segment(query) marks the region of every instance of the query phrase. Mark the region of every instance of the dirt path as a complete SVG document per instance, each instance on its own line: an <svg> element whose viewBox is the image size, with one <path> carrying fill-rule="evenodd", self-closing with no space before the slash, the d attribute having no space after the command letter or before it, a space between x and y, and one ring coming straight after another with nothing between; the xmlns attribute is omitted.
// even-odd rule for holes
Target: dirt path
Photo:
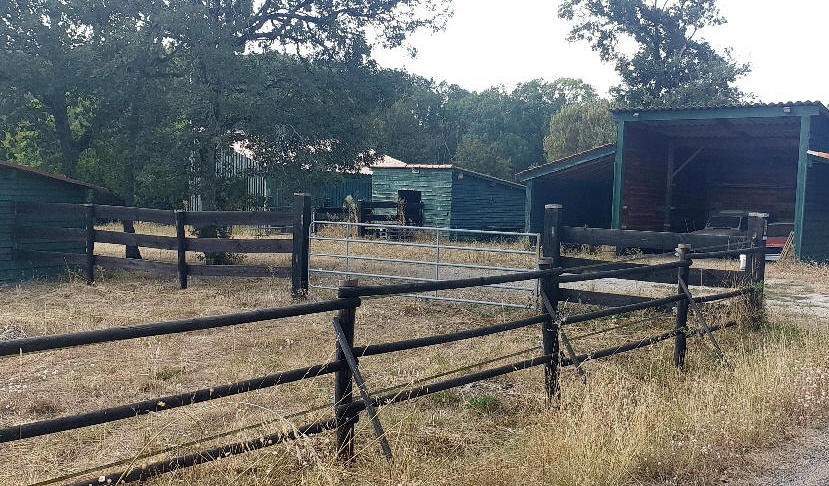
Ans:
<svg viewBox="0 0 829 486"><path fill-rule="evenodd" d="M760 452L751 455L750 462L756 465L760 472L745 478L732 482L740 486L757 485L804 486L824 486L829 485L829 428L822 429L809 429L792 431L793 438L773 449Z"/></svg>

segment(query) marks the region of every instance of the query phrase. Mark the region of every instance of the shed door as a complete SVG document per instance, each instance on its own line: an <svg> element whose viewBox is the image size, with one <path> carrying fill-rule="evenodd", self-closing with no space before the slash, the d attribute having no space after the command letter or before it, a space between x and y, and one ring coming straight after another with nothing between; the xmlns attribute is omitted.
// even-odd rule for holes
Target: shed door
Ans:
<svg viewBox="0 0 829 486"><path fill-rule="evenodd" d="M423 210L422 195L420 191L406 190L398 190L398 199L402 207L402 211L406 225L415 226L423 226Z"/></svg>

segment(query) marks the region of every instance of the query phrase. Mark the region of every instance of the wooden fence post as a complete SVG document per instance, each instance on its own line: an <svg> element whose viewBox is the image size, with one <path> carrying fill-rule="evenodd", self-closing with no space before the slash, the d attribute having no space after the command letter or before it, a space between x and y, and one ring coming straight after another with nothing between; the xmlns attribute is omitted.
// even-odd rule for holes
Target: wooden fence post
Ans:
<svg viewBox="0 0 829 486"><path fill-rule="evenodd" d="M677 302L676 321L675 328L677 332L675 339L674 356L674 365L678 368L683 369L685 365L685 361L687 344L687 333L688 329L687 325L689 306L688 299L684 298ZM685 289L688 284L690 270L689 266L682 266L677 269L677 293L684 297L686 296ZM677 246L676 254L681 262L689 261L690 246L681 244Z"/></svg>
<svg viewBox="0 0 829 486"><path fill-rule="evenodd" d="M558 279L554 277L544 277L540 279L542 298L547 300L550 305L546 312L548 319L541 323L542 339L542 347L543 355L550 355L551 359L545 364L544 373L544 378L547 406L556 405L560 402L560 382L559 359L560 352L559 339L559 323L557 317L558 295ZM539 263L539 270L548 270L553 267L551 258L543 258Z"/></svg>
<svg viewBox="0 0 829 486"><path fill-rule="evenodd" d="M358 415L351 414L347 409L353 401L352 390L352 373L349 367L346 365L334 374L334 412L337 426L336 433L337 454L341 460L350 461L354 456L354 427L358 419ZM349 345L353 348L357 304L353 307L341 310L338 315L339 323ZM336 360L345 364L346 358L338 341L335 348ZM358 285L358 280L345 280L340 287L354 287Z"/></svg>
<svg viewBox="0 0 829 486"><path fill-rule="evenodd" d="M541 278L541 294L542 302L546 299L549 304L547 313L550 319L542 324L542 343L544 355L551 355L555 356L545 366L545 388L548 405L558 401L560 397L560 372L559 368L560 340L560 332L557 313L559 297L559 286L558 279L553 277ZM543 234L541 243L543 259L539 264L539 269L548 269L560 266L560 234L563 216L563 206L559 204L545 205Z"/></svg>
<svg viewBox="0 0 829 486"><path fill-rule="evenodd" d="M86 251L86 261L85 270L86 284L91 285L94 281L94 274L95 258L94 254L95 236L95 224L96 220L95 213L95 208L94 204L84 204L85 212Z"/></svg>
<svg viewBox="0 0 829 486"><path fill-rule="evenodd" d="M185 233L186 215L186 211L176 209L175 214L176 240L177 246L177 270L180 288L181 289L186 289L188 285L188 267L186 261L186 237Z"/></svg>
<svg viewBox="0 0 829 486"><path fill-rule="evenodd" d="M309 235L312 213L312 202L310 194L300 193L294 195L293 209L294 213L293 234L292 269L292 293L294 297L303 297L307 295L309 286L309 271L310 233Z"/></svg>
<svg viewBox="0 0 829 486"><path fill-rule="evenodd" d="M750 284L753 286L753 291L750 295L751 306L758 316L761 316L764 306L764 285L766 261L765 256L765 251L767 236L767 222L769 215L765 213L749 213L748 218L748 237L751 244L751 248L761 248L761 252L749 253L746 270Z"/></svg>
<svg viewBox="0 0 829 486"><path fill-rule="evenodd" d="M365 232L365 228L358 224L364 223L363 212L365 209L365 204L363 200L357 200L355 203L355 222L358 223L357 230L357 234L360 238L364 237Z"/></svg>

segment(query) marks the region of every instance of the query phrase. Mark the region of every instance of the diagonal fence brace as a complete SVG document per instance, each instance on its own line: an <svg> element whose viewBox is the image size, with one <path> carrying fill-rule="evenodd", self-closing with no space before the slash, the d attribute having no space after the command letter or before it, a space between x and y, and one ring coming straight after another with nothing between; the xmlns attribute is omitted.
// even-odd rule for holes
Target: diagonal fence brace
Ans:
<svg viewBox="0 0 829 486"><path fill-rule="evenodd" d="M349 344L338 318L334 318L332 322L339 344L347 363L353 374L353 378L359 389L368 414L374 428L375 434L379 441L381 449L386 459L392 461L392 453L384 431L379 419L371 397L368 392L361 374L352 348Z"/></svg>
<svg viewBox="0 0 829 486"><path fill-rule="evenodd" d="M694 298L685 282L678 280L681 289L685 295L691 309L700 323L700 329L708 338L713 349L715 356L730 369L733 370L733 367L728 360L714 337L710 327L707 322L698 303L694 299Z"/></svg>
<svg viewBox="0 0 829 486"><path fill-rule="evenodd" d="M559 332L560 338L565 347L568 356L575 367L576 370L581 378L585 385L587 381L585 372L581 365L580 361L575 353L570 341L563 329L559 325ZM547 297L546 294L542 293L542 298L543 304L548 314L557 318L556 312Z"/></svg>

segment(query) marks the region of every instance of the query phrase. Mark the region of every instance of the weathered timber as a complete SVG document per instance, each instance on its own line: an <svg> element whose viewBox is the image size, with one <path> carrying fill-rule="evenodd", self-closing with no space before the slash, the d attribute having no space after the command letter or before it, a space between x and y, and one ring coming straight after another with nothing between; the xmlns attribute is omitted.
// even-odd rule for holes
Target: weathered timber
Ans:
<svg viewBox="0 0 829 486"><path fill-rule="evenodd" d="M344 363L330 362L308 367L290 370L224 385L220 385L142 401L74 415L49 419L2 428L0 428L0 443L9 442L121 420L141 415L166 411L176 408L285 384L330 374L344 367Z"/></svg>
<svg viewBox="0 0 829 486"><path fill-rule="evenodd" d="M334 378L334 411L337 425L336 434L336 444L338 457L345 461L351 461L354 456L354 427L358 419L357 413L349 413L348 408L353 402L352 382L353 376L350 367L336 371ZM357 304L351 307L340 309L337 317L343 336L344 346L338 338L335 347L335 361L345 361L344 345L353 349ZM341 285L339 293L341 297L345 288L354 287L359 283L355 280L347 280Z"/></svg>
<svg viewBox="0 0 829 486"><path fill-rule="evenodd" d="M175 237L156 235L151 235L136 233L131 233L103 230L95 230L95 238L97 242L158 249L167 250L177 250L177 240Z"/></svg>
<svg viewBox="0 0 829 486"><path fill-rule="evenodd" d="M136 221L151 222L160 224L171 225L175 224L175 220L174 211L120 206L100 205L96 205L96 217L99 219L123 220Z"/></svg>
<svg viewBox="0 0 829 486"><path fill-rule="evenodd" d="M62 227L34 224L36 225L16 225L14 231L15 235L19 241L24 240L70 241L85 241L86 237L85 229L73 227Z"/></svg>
<svg viewBox="0 0 829 486"><path fill-rule="evenodd" d="M275 308L268 308L236 313L119 327L115 327L63 334L40 336L0 342L0 356L4 356L100 343L218 328L269 320L286 318L334 311L354 306L360 299L336 299L325 301Z"/></svg>
<svg viewBox="0 0 829 486"><path fill-rule="evenodd" d="M685 360L687 345L687 334L688 330L687 323L689 303L687 299L681 299L677 304L677 310L675 324L675 328L676 332L674 348L674 366L681 369L685 368ZM677 269L677 294L681 296L685 296L684 290L687 286L689 275L689 267L682 266ZM686 245L681 244L676 248L678 260L685 263L689 258L690 248Z"/></svg>
<svg viewBox="0 0 829 486"><path fill-rule="evenodd" d="M688 244L697 248L725 248L729 246L737 246L744 243L744 239L728 237L703 235L687 233L677 233L590 228L562 227L562 233L561 242L569 244L582 244L598 246L614 246L628 248L640 248L667 252L673 250L680 244Z"/></svg>

